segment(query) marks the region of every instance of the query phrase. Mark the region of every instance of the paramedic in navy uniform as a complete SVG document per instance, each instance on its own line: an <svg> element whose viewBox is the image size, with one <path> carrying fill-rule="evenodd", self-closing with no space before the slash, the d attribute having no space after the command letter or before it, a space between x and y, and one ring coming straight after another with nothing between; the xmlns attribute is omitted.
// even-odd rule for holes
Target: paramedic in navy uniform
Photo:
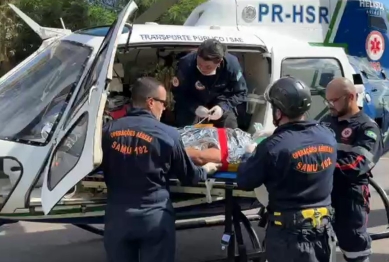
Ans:
<svg viewBox="0 0 389 262"><path fill-rule="evenodd" d="M334 130L338 143L338 158L334 176L334 186L332 194L332 202L335 212L335 218L334 229L342 252L346 261L355 262L368 262L371 252L371 238L367 230L368 215L370 210L369 201L370 195L368 178L371 170L378 161L381 156L383 149L381 134L380 130L377 124L358 107L357 98L357 90L353 83L349 80L345 78L336 78L329 83L326 89L326 99L330 114L321 119L322 123Z"/></svg>
<svg viewBox="0 0 389 262"><path fill-rule="evenodd" d="M242 74L242 70L237 57L228 53L225 45L215 39L208 39L203 42L196 52L192 52L180 59L177 66L177 72L172 81L172 92L174 96L175 104L175 110L176 123L178 127L194 124L205 117L210 116L208 119L213 123L215 127L238 128L237 115L237 106L245 102L247 95L247 89L246 82Z"/></svg>
<svg viewBox="0 0 389 262"><path fill-rule="evenodd" d="M187 155L179 134L176 129L159 122L166 103L166 91L162 84L151 78L145 78L138 79L132 90L132 97L133 107L125 117L112 121L105 126L103 132L103 169L108 192L105 225L104 241L109 262L175 262L175 220L174 211L169 194L168 182L169 178L177 177L183 185L195 184L207 178L207 173L214 173L219 165L210 162L202 167L196 167Z"/></svg>
<svg viewBox="0 0 389 262"><path fill-rule="evenodd" d="M332 218L331 197L333 178L337 155L336 146L336 140L331 130L315 121L304 121L304 115L310 108L312 101L309 87L297 79L290 77L285 77L276 81L265 96L272 107L274 125L277 127L273 134L261 142L256 148L252 156L248 157L246 162L239 165L237 183L239 188L250 191L264 184L269 194L269 202L267 207L268 221L265 240L267 262L330 262L333 254L332 250L335 246L335 239L330 223Z"/></svg>

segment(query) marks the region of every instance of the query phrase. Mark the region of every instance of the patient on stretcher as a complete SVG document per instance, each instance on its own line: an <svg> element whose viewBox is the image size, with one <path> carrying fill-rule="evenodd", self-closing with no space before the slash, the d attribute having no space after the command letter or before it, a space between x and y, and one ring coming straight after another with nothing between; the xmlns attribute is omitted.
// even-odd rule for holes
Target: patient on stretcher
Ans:
<svg viewBox="0 0 389 262"><path fill-rule="evenodd" d="M247 146L252 145L254 142L250 134L238 129L225 128L221 129L210 127L204 128L186 127L182 129L179 129L186 151L188 155L196 165L203 165L209 162L235 164L239 163L241 158L245 152Z"/></svg>
<svg viewBox="0 0 389 262"><path fill-rule="evenodd" d="M186 151L188 155L196 165L200 166L209 162L222 163L222 167L221 171L235 171L240 162L241 158L246 152L248 148L252 148L256 143L258 133L252 135L239 129L234 129L226 128L220 129L211 127L209 128L201 128L187 127L183 129L179 129ZM265 187L263 186L255 189L254 192L257 199L262 206L267 206L268 200L268 193ZM259 132L259 127L255 129Z"/></svg>

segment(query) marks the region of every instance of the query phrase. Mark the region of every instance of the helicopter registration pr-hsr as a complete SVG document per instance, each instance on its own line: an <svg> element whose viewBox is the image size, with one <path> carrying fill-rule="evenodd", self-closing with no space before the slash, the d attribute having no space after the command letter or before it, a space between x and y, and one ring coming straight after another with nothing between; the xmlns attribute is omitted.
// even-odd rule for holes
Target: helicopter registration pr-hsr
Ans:
<svg viewBox="0 0 389 262"><path fill-rule="evenodd" d="M258 13L258 22L263 22L284 23L282 22L291 23L305 23L312 24L316 23L323 24L321 23L329 24L329 10L327 6L320 6L296 4L288 4L287 2L282 4L271 4L263 3L259 4Z"/></svg>

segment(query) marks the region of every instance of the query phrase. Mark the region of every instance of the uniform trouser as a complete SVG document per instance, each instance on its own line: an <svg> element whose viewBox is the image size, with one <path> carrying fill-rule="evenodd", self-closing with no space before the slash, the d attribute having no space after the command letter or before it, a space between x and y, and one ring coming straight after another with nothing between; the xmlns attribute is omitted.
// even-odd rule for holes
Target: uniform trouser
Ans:
<svg viewBox="0 0 389 262"><path fill-rule="evenodd" d="M175 262L175 220L174 215L171 211L159 209L153 210L142 215L137 215L121 219L117 217L112 219L108 219L105 225L104 244L109 262ZM112 211L111 215L114 215Z"/></svg>
<svg viewBox="0 0 389 262"><path fill-rule="evenodd" d="M336 261L335 254L336 243L334 234L331 225L329 224L316 229L286 228L275 225L270 223L266 231L265 241L266 255L267 262L325 262Z"/></svg>
<svg viewBox="0 0 389 262"><path fill-rule="evenodd" d="M175 110L175 122L178 127L182 127L190 125L193 125L199 122L200 119L193 113L185 109L177 108ZM233 109L229 111L225 112L224 112L223 116L218 120L210 121L208 122L210 123L214 124L215 127L222 128L237 128L238 126L237 116ZM203 122L203 123L207 123L207 122Z"/></svg>
<svg viewBox="0 0 389 262"><path fill-rule="evenodd" d="M367 224L369 209L369 197L370 197L368 185L360 185L349 188L348 194L337 195L334 191L332 198L332 202L335 213L334 229L338 240L339 246L343 254L346 261L361 262L369 261L368 259L371 253L371 240L370 236L367 232Z"/></svg>

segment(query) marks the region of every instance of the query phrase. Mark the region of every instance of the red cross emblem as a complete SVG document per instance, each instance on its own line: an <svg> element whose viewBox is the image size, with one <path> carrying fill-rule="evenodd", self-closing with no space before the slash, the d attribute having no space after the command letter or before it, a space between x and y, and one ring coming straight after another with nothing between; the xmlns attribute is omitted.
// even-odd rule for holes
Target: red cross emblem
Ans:
<svg viewBox="0 0 389 262"><path fill-rule="evenodd" d="M371 31L373 32L370 32L366 39L366 51L368 58L372 61L376 61L380 60L385 50L385 41L383 36L380 32L376 31Z"/></svg>
<svg viewBox="0 0 389 262"><path fill-rule="evenodd" d="M377 54L381 49L381 42L376 38L378 37L374 37L374 39L370 41L370 49L372 53Z"/></svg>

